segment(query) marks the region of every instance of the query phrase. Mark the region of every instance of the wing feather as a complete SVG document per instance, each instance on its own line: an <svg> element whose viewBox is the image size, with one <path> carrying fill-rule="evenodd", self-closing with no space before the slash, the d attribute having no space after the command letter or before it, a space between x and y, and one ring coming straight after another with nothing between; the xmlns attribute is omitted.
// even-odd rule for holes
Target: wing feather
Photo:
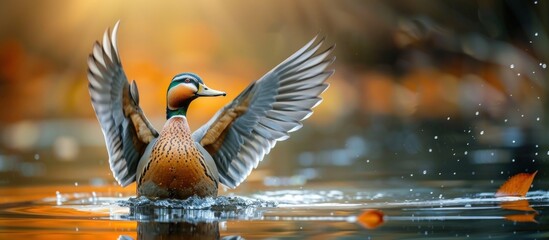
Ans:
<svg viewBox="0 0 549 240"><path fill-rule="evenodd" d="M334 45L319 53L324 38L316 43L316 36L304 46L261 78L251 84L237 97L214 115L210 121L193 133L194 140L200 143L212 156L217 166L220 177L220 182L229 187L235 187L240 184L279 141L289 138L289 133L302 128L302 121L312 115L312 108L316 107L322 100L319 95L327 89L328 84L324 81L333 74L334 70L326 70L334 61L336 57L329 57L333 51Z"/></svg>
<svg viewBox="0 0 549 240"><path fill-rule="evenodd" d="M147 119L139 106L138 96L132 97L129 84L121 64L117 48L117 38L118 22L112 33L107 29L104 34L101 42L96 42L87 61L88 69L89 91L93 107L104 135L109 157L109 164L114 177L120 185L125 186L135 181L135 177L137 165L147 146L158 134ZM136 91L136 86L133 82Z"/></svg>

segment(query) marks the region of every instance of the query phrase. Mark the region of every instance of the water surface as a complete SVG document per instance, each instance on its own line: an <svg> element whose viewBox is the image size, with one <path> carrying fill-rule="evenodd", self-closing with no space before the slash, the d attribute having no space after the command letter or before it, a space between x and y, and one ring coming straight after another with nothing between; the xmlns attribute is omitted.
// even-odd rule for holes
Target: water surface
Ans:
<svg viewBox="0 0 549 240"><path fill-rule="evenodd" d="M492 190L493 184L479 185L473 190L467 187L472 182L440 182L392 183L390 188L381 188L344 182L334 182L294 187L265 188L257 191L225 192L222 197L202 199L152 201L134 196L133 187L123 188L112 186L15 187L0 189L0 239L147 239L164 237L214 239L220 238L233 239L421 239L427 238L474 239L542 239L549 237L549 221L545 213L549 204L549 191L532 191L524 198L495 198ZM384 213L384 222L375 228L360 222L356 217L369 209L378 209Z"/></svg>

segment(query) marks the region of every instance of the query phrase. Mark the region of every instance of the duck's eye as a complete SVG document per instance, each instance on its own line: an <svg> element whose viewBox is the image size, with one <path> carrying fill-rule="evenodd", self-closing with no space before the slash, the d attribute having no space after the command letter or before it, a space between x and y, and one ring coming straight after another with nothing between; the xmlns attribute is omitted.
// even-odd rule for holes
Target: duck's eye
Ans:
<svg viewBox="0 0 549 240"><path fill-rule="evenodd" d="M188 78L186 78L185 81L185 83L190 83L190 79Z"/></svg>

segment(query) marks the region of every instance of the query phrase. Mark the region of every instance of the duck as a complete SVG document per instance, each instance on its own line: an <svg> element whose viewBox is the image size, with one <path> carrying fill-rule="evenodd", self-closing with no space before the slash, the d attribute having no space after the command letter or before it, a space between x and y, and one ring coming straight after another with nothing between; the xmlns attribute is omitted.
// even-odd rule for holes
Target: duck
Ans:
<svg viewBox="0 0 549 240"><path fill-rule="evenodd" d="M279 141L288 140L289 134L303 127L302 122L313 114L312 109L322 102L321 95L330 85L325 81L334 74L335 69L329 69L335 60L333 53L335 44L321 50L325 38L318 40L318 35L278 65L257 80L253 81L231 101L216 112L210 120L194 131L189 128L188 118L190 104L197 99L226 96L225 92L208 87L200 76L191 72L185 72L175 75L169 84L166 94L166 120L161 130L157 131L145 115L140 105L138 88L135 80L129 82L122 65L117 43L118 21L111 30L107 27L101 41L96 41L87 60L87 78L91 103L103 134L108 155L110 169L116 182L123 187L136 183L136 195L152 199L186 199L193 196L202 197L217 197L219 187L235 188L241 184Z"/></svg>

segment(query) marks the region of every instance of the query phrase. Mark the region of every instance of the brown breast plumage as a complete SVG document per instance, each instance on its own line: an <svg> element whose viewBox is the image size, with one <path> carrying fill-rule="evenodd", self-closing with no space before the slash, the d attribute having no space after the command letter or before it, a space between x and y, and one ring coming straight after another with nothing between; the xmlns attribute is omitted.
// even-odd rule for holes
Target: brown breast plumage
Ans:
<svg viewBox="0 0 549 240"><path fill-rule="evenodd" d="M150 160L144 169L142 175L137 184L137 192L138 196L145 196L151 198L174 198L183 199L195 195L202 197L213 197L217 196L217 183L208 171L205 164L204 157L196 147L189 128L186 118L182 116L178 116L168 119L158 139L152 149L150 156Z"/></svg>

